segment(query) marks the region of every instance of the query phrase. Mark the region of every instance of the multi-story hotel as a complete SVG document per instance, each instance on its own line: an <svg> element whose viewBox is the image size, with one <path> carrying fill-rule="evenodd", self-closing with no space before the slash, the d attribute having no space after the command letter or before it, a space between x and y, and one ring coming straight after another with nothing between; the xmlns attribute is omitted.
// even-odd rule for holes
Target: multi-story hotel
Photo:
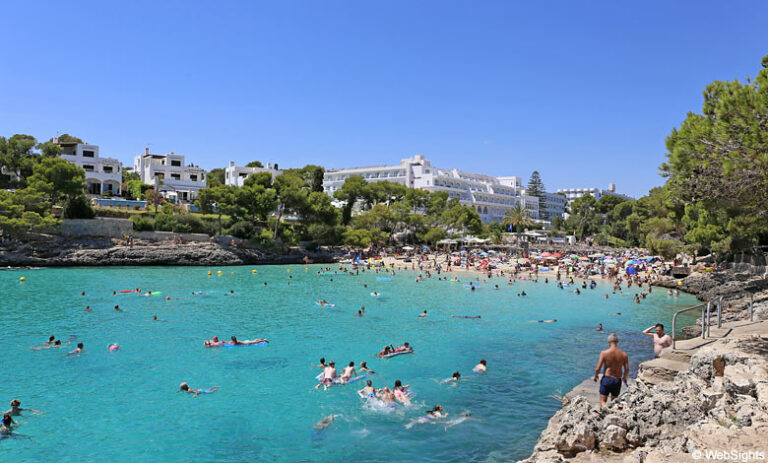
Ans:
<svg viewBox="0 0 768 463"><path fill-rule="evenodd" d="M277 176L281 175L283 172L277 169L277 163L273 168L270 163L267 163L265 168L251 167L246 167L236 166L234 162L230 161L229 166L225 168L225 184L233 186L242 187L244 184L245 180L255 173L264 172L270 173L273 179Z"/></svg>
<svg viewBox="0 0 768 463"><path fill-rule="evenodd" d="M121 163L117 159L111 158L104 158L99 156L99 146L95 145L72 142L61 142L56 138L52 141L62 147L62 158L84 169L86 174L87 192L94 195L111 194L120 196L122 179Z"/></svg>
<svg viewBox="0 0 768 463"><path fill-rule="evenodd" d="M588 194L590 194L597 200L606 195L613 195L628 200L635 200L631 197L623 194L616 193L616 185L612 183L608 185L608 189L592 188L576 188L558 189L557 192L564 194L569 205L576 199Z"/></svg>
<svg viewBox="0 0 768 463"><path fill-rule="evenodd" d="M134 169L144 183L154 185L156 177L159 185L159 192L167 199L178 202L189 202L195 199L199 190L206 187L206 173L204 169L193 165L185 165L185 156L171 152L165 155L151 154L146 147L144 152L134 158Z"/></svg>
<svg viewBox="0 0 768 463"><path fill-rule="evenodd" d="M506 211L517 205L523 205L533 219L539 219L539 209L538 198L527 196L522 193L520 177L495 177L465 172L455 169L443 169L435 167L420 154L411 158L403 159L399 165L360 167L330 170L326 171L323 184L324 190L329 196L339 189L349 176L361 176L369 182L385 180L404 185L411 188L418 188L432 192L443 191L448 193L449 198L458 198L462 204L474 208L484 222L502 221Z"/></svg>

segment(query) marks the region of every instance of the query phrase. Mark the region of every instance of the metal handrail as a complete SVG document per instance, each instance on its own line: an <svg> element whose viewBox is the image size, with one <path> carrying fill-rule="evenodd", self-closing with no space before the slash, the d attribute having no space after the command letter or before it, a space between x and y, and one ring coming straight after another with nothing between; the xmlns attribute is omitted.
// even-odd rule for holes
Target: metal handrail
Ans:
<svg viewBox="0 0 768 463"><path fill-rule="evenodd" d="M754 294L751 294L751 297L749 306L750 318L750 322L754 321L754 308L753 310L754 302Z"/></svg>
<svg viewBox="0 0 768 463"><path fill-rule="evenodd" d="M722 306L723 296L720 296L718 302L717 308L717 312L718 328L722 328L722 312L721 310Z"/></svg>
<svg viewBox="0 0 768 463"><path fill-rule="evenodd" d="M699 304L701 305L694 306L684 309L678 311L674 313L672 321L672 337L673 343L672 347L675 348L676 338L677 340L676 331L676 321L679 314L690 311L695 310L702 310L702 333L704 333L704 316L705 304Z"/></svg>
<svg viewBox="0 0 768 463"><path fill-rule="evenodd" d="M706 309L706 335L702 334L702 339L705 339L710 336L711 320L711 309L712 303L710 300L707 304Z"/></svg>

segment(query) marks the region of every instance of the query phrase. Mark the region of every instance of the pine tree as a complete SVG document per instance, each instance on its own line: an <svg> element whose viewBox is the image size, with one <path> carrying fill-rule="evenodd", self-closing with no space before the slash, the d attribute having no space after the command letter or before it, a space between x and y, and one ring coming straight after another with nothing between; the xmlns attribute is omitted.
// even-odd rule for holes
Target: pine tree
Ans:
<svg viewBox="0 0 768 463"><path fill-rule="evenodd" d="M534 171L529 180L527 187L526 194L530 196L537 197L539 200L539 217L542 219L548 219L547 214L544 212L546 205L545 188L542 182L538 171Z"/></svg>

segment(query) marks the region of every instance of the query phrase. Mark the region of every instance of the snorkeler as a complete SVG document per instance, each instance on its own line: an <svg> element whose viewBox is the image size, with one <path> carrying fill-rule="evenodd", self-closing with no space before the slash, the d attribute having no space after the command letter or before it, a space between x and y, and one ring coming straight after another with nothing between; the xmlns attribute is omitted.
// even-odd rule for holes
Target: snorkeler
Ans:
<svg viewBox="0 0 768 463"><path fill-rule="evenodd" d="M180 385L179 390L176 391L177 393L180 392L192 393L194 398L201 394L211 394L217 391L221 386L215 386L211 388L207 389L199 389L201 390L190 388L186 382L182 382Z"/></svg>

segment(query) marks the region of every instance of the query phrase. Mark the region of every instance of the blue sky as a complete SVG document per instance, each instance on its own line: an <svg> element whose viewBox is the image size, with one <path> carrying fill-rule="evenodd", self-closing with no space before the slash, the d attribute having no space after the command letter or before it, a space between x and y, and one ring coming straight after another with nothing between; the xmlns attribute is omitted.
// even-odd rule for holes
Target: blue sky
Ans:
<svg viewBox="0 0 768 463"><path fill-rule="evenodd" d="M147 2L16 1L0 5L0 136L26 132L42 139L67 131L101 147L102 155L116 157L128 164L147 144L154 153L176 152L207 169L256 160L295 168L312 162L329 168L394 163L413 154L424 154L434 165L494 175L517 175L526 180L535 168L548 188L605 186L613 181L621 192L639 196L663 182L657 167L664 159L664 137L691 111L700 111L702 90L708 82L755 76L768 49L765 21L768 2L660 1L626 2L399 1Z"/></svg>

